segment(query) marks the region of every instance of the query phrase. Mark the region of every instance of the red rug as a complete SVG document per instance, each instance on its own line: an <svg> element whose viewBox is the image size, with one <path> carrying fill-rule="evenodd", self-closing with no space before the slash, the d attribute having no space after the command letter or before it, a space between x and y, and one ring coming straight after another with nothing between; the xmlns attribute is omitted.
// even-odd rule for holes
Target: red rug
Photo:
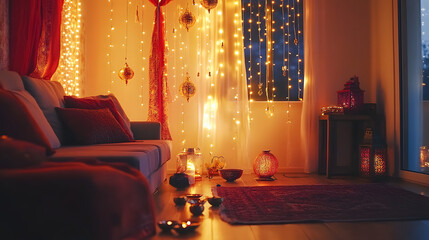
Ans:
<svg viewBox="0 0 429 240"><path fill-rule="evenodd" d="M221 218L225 221L232 224L263 224L282 223L315 222L358 221L400 220L423 219L429 219L429 198L401 189L381 184L360 184L358 185L316 185L282 186L236 187L216 187L212 189L213 193L223 197L224 201L220 209Z"/></svg>

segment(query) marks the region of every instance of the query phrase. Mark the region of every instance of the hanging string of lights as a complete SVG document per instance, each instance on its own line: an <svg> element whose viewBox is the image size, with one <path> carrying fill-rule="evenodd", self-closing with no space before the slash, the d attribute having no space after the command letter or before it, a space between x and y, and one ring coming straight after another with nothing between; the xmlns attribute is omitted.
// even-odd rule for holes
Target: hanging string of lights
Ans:
<svg viewBox="0 0 429 240"><path fill-rule="evenodd" d="M110 30L108 34L107 33L108 44L109 42L108 48L109 46L106 56L107 54L107 63L109 71L109 84L108 93L112 93L111 92L113 81L112 76L114 73L112 70L111 57L113 48L112 37L114 29L113 22L113 0L107 0L110 8L109 15L109 22L110 26L109 30Z"/></svg>
<svg viewBox="0 0 429 240"><path fill-rule="evenodd" d="M59 80L63 86L66 94L79 96L81 93L80 85L81 81L81 67L80 63L82 58L81 53L81 19L82 15L81 10L81 0L65 0L63 6L63 11L62 15L63 23L61 27L61 52L58 69L59 75Z"/></svg>
<svg viewBox="0 0 429 240"><path fill-rule="evenodd" d="M244 48L245 52L248 77L249 101L252 102L256 100L267 102L266 112L268 117L273 115L273 100L280 100L293 101L298 100L302 101L303 86L302 33L302 0L276 0L272 1L252 0L243 0L243 27L246 28L245 38L246 48ZM262 63L265 57L266 72ZM288 103L287 114L291 104ZM254 92L259 93L254 96ZM252 24L256 21L256 25ZM271 76L271 68L273 72Z"/></svg>

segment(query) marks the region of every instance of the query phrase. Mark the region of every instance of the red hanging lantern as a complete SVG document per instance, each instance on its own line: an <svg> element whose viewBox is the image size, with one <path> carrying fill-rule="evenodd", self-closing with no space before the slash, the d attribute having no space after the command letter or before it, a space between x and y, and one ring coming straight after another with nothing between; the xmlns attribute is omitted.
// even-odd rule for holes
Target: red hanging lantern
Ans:
<svg viewBox="0 0 429 240"><path fill-rule="evenodd" d="M218 0L201 0L200 2L203 7L208 10L209 14L210 12L210 10L216 7L218 3Z"/></svg>
<svg viewBox="0 0 429 240"><path fill-rule="evenodd" d="M364 91L360 89L359 84L359 80L357 76L354 76L348 81L344 84L344 89L339 91L337 91L338 101L338 105L342 107L343 107L345 113L349 113L347 112L354 113L359 112L362 108L364 104Z"/></svg>
<svg viewBox="0 0 429 240"><path fill-rule="evenodd" d="M276 172L277 174L279 163L277 159L274 155L270 153L270 150L265 150L257 156L253 164L253 168L254 172L259 178L259 180L275 180L271 177L273 177Z"/></svg>

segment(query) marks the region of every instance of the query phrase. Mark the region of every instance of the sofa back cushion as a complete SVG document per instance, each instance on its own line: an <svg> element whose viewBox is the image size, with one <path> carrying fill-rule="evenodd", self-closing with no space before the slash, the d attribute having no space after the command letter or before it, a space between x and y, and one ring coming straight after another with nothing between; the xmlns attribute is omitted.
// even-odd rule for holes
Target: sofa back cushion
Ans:
<svg viewBox="0 0 429 240"><path fill-rule="evenodd" d="M61 145L59 140L52 128L45 117L42 111L38 105L35 99L25 90L21 77L17 73L8 71L0 71L0 88L7 90L19 99L23 104L42 131L48 140L51 148L59 148Z"/></svg>
<svg viewBox="0 0 429 240"><path fill-rule="evenodd" d="M0 87L4 89L9 90L17 91L24 90L24 86L22 81L20 77L16 72L0 70Z"/></svg>
<svg viewBox="0 0 429 240"><path fill-rule="evenodd" d="M45 147L48 154L53 154L52 146L48 139L23 102L14 94L12 92L0 89L0 135L6 135L13 138L21 140L30 142Z"/></svg>
<svg viewBox="0 0 429 240"><path fill-rule="evenodd" d="M129 137L108 108L96 109L59 108L55 108L58 114L65 127L67 134L72 137L73 143L77 145L86 145L106 143L125 142L132 141Z"/></svg>
<svg viewBox="0 0 429 240"><path fill-rule="evenodd" d="M73 96L66 96L64 97L65 107L70 108L91 109L95 109L108 108L128 136L130 140L134 140L133 135L130 128L125 122L123 118L118 111L112 99L99 99L92 97L80 98Z"/></svg>
<svg viewBox="0 0 429 240"><path fill-rule="evenodd" d="M59 138L60 142L64 144L64 138L63 127L61 122L54 108L60 107L64 107L64 99L65 93L60 83L55 81L51 81L29 77L24 75L22 78L24 85L25 89L33 96L56 135Z"/></svg>

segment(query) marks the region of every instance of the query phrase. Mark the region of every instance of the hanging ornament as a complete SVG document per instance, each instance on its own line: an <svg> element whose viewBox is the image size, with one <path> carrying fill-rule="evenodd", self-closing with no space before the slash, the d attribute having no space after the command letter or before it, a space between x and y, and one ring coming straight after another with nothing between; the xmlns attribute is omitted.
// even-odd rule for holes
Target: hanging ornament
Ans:
<svg viewBox="0 0 429 240"><path fill-rule="evenodd" d="M180 93L184 98L185 96L188 102L189 102L189 98L195 95L196 89L195 85L194 83L190 81L190 78L188 72L186 72L186 74L185 81L181 84L179 88Z"/></svg>
<svg viewBox="0 0 429 240"><path fill-rule="evenodd" d="M200 2L203 7L208 10L209 14L210 12L210 10L216 7L218 3L218 0L201 0Z"/></svg>
<svg viewBox="0 0 429 240"><path fill-rule="evenodd" d="M194 14L187 9L186 10L183 14L182 13L179 17L179 23L189 31L189 28L193 26L194 25L196 20Z"/></svg>
<svg viewBox="0 0 429 240"><path fill-rule="evenodd" d="M134 75L134 72L128 65L126 61L124 67L119 70L118 75L120 79L125 81L126 85L128 82L128 80L132 79Z"/></svg>
<svg viewBox="0 0 429 240"><path fill-rule="evenodd" d="M127 2L126 12L126 19L125 24L126 22L125 39L125 65L119 70L118 75L120 79L125 81L126 85L128 84L128 80L130 80L132 79L134 75L134 71L128 66L127 62L128 36L128 8L129 8L128 4L132 2Z"/></svg>

